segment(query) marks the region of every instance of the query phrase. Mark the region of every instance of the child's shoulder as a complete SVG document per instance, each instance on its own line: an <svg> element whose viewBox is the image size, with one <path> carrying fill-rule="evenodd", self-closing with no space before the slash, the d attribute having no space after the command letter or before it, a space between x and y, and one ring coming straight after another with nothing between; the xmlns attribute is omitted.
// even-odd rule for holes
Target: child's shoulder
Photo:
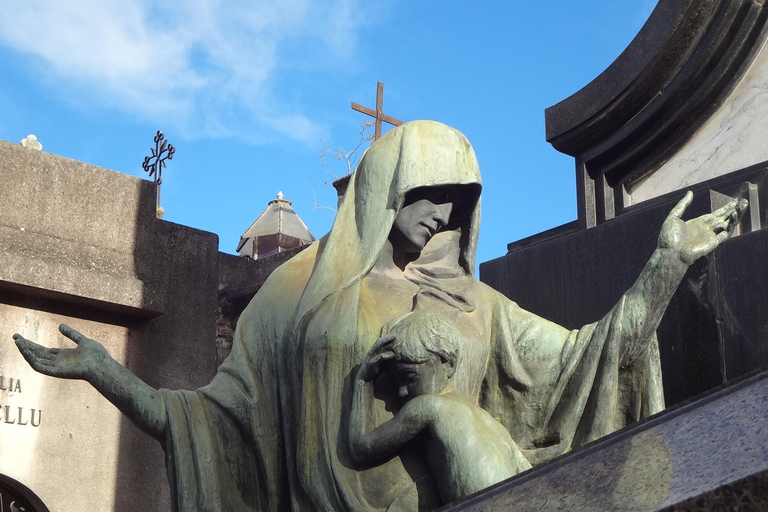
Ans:
<svg viewBox="0 0 768 512"><path fill-rule="evenodd" d="M422 410L427 409L438 412L441 414L449 415L453 412L457 412L464 409L473 408L472 404L459 392L454 390L447 393L439 394L426 394L415 397L408 402L405 406L415 410Z"/></svg>

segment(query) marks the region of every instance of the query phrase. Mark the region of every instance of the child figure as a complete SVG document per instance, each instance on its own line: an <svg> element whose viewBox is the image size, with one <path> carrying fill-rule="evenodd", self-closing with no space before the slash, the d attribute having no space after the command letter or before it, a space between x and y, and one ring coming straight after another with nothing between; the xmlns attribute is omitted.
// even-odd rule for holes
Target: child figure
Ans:
<svg viewBox="0 0 768 512"><path fill-rule="evenodd" d="M354 385L350 424L351 455L356 462L370 464L395 454L402 447L418 435L424 432L427 461L444 503L455 501L515 475L531 467L505 428L486 411L455 389L451 380L459 360L459 332L443 315L426 311L415 311L405 316L374 344L361 365ZM378 426L373 425L374 378L384 371L397 382L398 395L404 403L393 418Z"/></svg>

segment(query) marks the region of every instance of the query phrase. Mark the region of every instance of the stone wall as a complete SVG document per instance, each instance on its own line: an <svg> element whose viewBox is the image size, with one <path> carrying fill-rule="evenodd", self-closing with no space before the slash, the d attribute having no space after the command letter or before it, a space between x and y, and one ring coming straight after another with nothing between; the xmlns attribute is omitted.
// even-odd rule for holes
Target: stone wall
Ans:
<svg viewBox="0 0 768 512"><path fill-rule="evenodd" d="M0 141L0 182L5 203L0 212L0 471L31 488L52 511L169 511L170 501L162 447L122 417L118 410L84 382L59 380L38 375L25 362L10 339L15 331L46 346L71 347L72 343L58 333L57 326L63 322L104 344L112 356L149 384L157 388L192 389L207 384L228 352L215 342L224 322L233 328L236 318L272 270L292 254L260 262L219 253L217 235L155 219L155 191L152 182ZM219 319L219 308L223 305L230 317Z"/></svg>
<svg viewBox="0 0 768 512"><path fill-rule="evenodd" d="M628 204L635 204L715 177L724 175L762 161L768 160L768 142L763 135L768 127L768 103L764 102L768 89L768 52L763 48L738 86L684 147L646 178L628 187Z"/></svg>

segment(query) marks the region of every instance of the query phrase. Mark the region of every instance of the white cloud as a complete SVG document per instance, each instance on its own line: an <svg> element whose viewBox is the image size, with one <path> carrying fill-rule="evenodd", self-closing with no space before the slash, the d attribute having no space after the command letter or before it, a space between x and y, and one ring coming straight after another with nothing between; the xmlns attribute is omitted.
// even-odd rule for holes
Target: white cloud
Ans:
<svg viewBox="0 0 768 512"><path fill-rule="evenodd" d="M279 60L292 57L280 54L284 46L302 50L297 57L305 61L342 61L353 56L357 32L367 16L350 0L257 0L245 1L211 0L123 0L119 2L104 2L100 0L28 0L3 11L0 21L0 43L31 56L44 76L53 80L66 96L83 103L96 102L151 121L173 122L189 136L230 136L237 133L253 141L265 141L279 134L299 139L317 141L317 131L313 122L290 106L275 90L275 78L280 69Z"/></svg>

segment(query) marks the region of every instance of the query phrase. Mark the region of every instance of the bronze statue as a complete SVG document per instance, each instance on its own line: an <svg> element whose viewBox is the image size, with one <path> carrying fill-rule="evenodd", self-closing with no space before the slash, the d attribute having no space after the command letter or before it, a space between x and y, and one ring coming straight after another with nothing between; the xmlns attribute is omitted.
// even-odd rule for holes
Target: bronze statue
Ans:
<svg viewBox="0 0 768 512"><path fill-rule="evenodd" d="M433 311L448 318L459 334L462 359L450 377L452 388L504 427L529 464L535 465L664 409L655 329L689 264L727 240L747 205L745 201L731 203L713 213L687 221L680 219L691 198L690 193L675 207L663 225L657 247L637 281L602 319L572 332L524 310L473 277L480 212L481 176L472 146L460 132L436 122L415 121L391 130L364 153L330 233L275 271L239 319L232 352L209 385L196 391L154 390L113 360L100 344L63 325L60 331L79 345L72 350L48 349L14 335L18 348L36 371L57 377L87 380L141 428L164 445L175 510L360 510L430 510L444 502L424 452L418 445L395 450L375 462L365 463L351 451L349 421L358 368L386 325L415 310ZM398 409L385 397L373 397L361 413L374 428L392 420Z"/></svg>
<svg viewBox="0 0 768 512"><path fill-rule="evenodd" d="M452 378L460 361L461 335L446 317L431 311L417 310L395 321L394 327L385 326L385 335L378 339L360 366L354 387L350 423L350 443L353 460L363 464L375 463L408 448L406 444L418 438L423 440L426 459L443 502L450 503L502 481L532 467L505 428L471 398L463 395L453 386ZM394 417L379 425L373 424L371 410L375 395L374 381L385 373L392 378L402 403Z"/></svg>

